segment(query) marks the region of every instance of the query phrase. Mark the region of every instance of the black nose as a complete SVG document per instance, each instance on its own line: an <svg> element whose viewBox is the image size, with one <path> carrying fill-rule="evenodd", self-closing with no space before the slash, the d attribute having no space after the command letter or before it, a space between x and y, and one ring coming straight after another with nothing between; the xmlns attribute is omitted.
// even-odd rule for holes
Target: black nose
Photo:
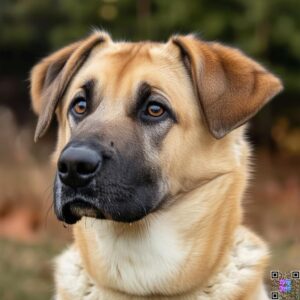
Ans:
<svg viewBox="0 0 300 300"><path fill-rule="evenodd" d="M101 164L101 158L100 154L96 151L86 146L78 145L76 146L70 146L65 149L62 153L59 159L58 164L58 171L59 177L63 183L74 188L86 185L94 176Z"/></svg>

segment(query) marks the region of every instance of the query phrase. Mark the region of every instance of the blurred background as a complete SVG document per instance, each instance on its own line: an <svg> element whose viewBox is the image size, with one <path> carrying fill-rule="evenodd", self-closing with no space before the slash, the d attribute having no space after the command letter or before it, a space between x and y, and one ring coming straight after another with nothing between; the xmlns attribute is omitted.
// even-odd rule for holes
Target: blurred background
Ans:
<svg viewBox="0 0 300 300"><path fill-rule="evenodd" d="M0 299L6 300L15 299L49 299L53 291L51 259L62 250L71 239L71 229L56 221L52 208L52 182L53 170L50 162L56 135L56 124L52 126L50 133L37 144L32 143L36 119L30 107L28 78L31 67L40 59L55 50L86 35L96 26L110 32L115 39L139 40L144 39L165 40L173 33L199 33L205 40L218 40L241 49L284 79L285 91L260 112L251 122L249 137L254 146L255 175L245 198L245 222L269 242L272 254L269 270L289 271L300 268L300 39L300 2L296 0L220 0L216 1L206 0L54 0L0 0L0 7L0 292ZM268 284L268 273L265 280Z"/></svg>

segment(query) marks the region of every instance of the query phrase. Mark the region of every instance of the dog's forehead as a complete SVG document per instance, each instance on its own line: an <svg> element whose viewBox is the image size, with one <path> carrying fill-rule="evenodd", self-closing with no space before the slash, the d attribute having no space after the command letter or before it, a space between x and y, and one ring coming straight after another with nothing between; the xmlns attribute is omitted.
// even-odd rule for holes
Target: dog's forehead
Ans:
<svg viewBox="0 0 300 300"><path fill-rule="evenodd" d="M67 93L66 100L64 107L67 109L69 103L75 95L77 90L87 82L91 80L95 81L95 87L94 92L96 96L95 101L104 104L100 107L106 108L106 114L111 113L115 115L117 111L122 114L126 111L126 107L130 106L135 99L140 86L144 83L146 83L163 94L169 101L174 109L180 117L182 121L186 120L187 124L192 118L198 118L198 106L190 78L181 60L181 54L179 49L174 44L145 42L133 43L122 42L116 43L113 42L107 45L95 47L87 60L75 76Z"/></svg>
<svg viewBox="0 0 300 300"><path fill-rule="evenodd" d="M95 48L87 61L78 73L78 84L90 78L96 80L102 90L101 92L118 99L121 94L122 97L131 95L138 87L141 83L146 82L152 86L164 90L171 90L170 86L174 86L174 82L181 80L186 77L186 73L180 60L179 53L176 48L170 49L167 44L160 43L144 42L134 43L121 42L117 43L112 43L103 47L100 46Z"/></svg>

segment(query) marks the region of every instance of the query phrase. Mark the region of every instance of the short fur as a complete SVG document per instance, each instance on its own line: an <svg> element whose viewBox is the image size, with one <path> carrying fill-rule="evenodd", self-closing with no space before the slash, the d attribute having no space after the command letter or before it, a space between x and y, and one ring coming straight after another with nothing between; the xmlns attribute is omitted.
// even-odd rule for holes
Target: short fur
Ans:
<svg viewBox="0 0 300 300"><path fill-rule="evenodd" d="M32 87L31 92L34 110L40 115L35 137L41 137L49 125L55 110L59 121L59 135L55 156L56 161L66 144L78 137L83 138L94 136L108 147L109 143L123 153L131 149L139 149L144 162L132 168L152 168L157 176L157 192L160 200L151 211L133 223L116 222L113 215L107 215L113 220L103 220L85 217L74 225L74 244L55 261L56 300L137 299L198 299L259 300L268 299L263 286L263 274L268 258L267 247L258 237L243 226L241 202L248 182L250 153L242 125L258 111L261 107L282 89L280 80L239 51L216 43L208 43L191 36L174 36L166 43L143 42L139 43L113 42L106 33L96 32L86 39L56 52L38 64L32 71ZM155 127L141 125L129 112L134 104L136 92L145 81L169 101L176 116L176 122L171 120ZM78 124L74 124L67 115L69 106L76 92L86 80L95 80L92 113Z"/></svg>

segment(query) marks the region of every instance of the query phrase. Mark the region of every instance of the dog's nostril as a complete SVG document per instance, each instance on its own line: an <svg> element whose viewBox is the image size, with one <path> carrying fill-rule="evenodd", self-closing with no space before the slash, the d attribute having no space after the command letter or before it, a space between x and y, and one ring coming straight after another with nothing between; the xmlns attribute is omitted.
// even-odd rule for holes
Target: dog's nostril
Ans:
<svg viewBox="0 0 300 300"><path fill-rule="evenodd" d="M66 163L62 162L61 161L58 165L58 171L63 174L66 174L68 172L68 168Z"/></svg>
<svg viewBox="0 0 300 300"><path fill-rule="evenodd" d="M79 163L78 162L77 167L76 169L77 173L82 174L86 174L91 172L87 171L86 165L83 163Z"/></svg>
<svg viewBox="0 0 300 300"><path fill-rule="evenodd" d="M88 175L92 173L97 169L98 165L98 163L94 162L79 162L76 167L76 170L78 174L84 175Z"/></svg>

